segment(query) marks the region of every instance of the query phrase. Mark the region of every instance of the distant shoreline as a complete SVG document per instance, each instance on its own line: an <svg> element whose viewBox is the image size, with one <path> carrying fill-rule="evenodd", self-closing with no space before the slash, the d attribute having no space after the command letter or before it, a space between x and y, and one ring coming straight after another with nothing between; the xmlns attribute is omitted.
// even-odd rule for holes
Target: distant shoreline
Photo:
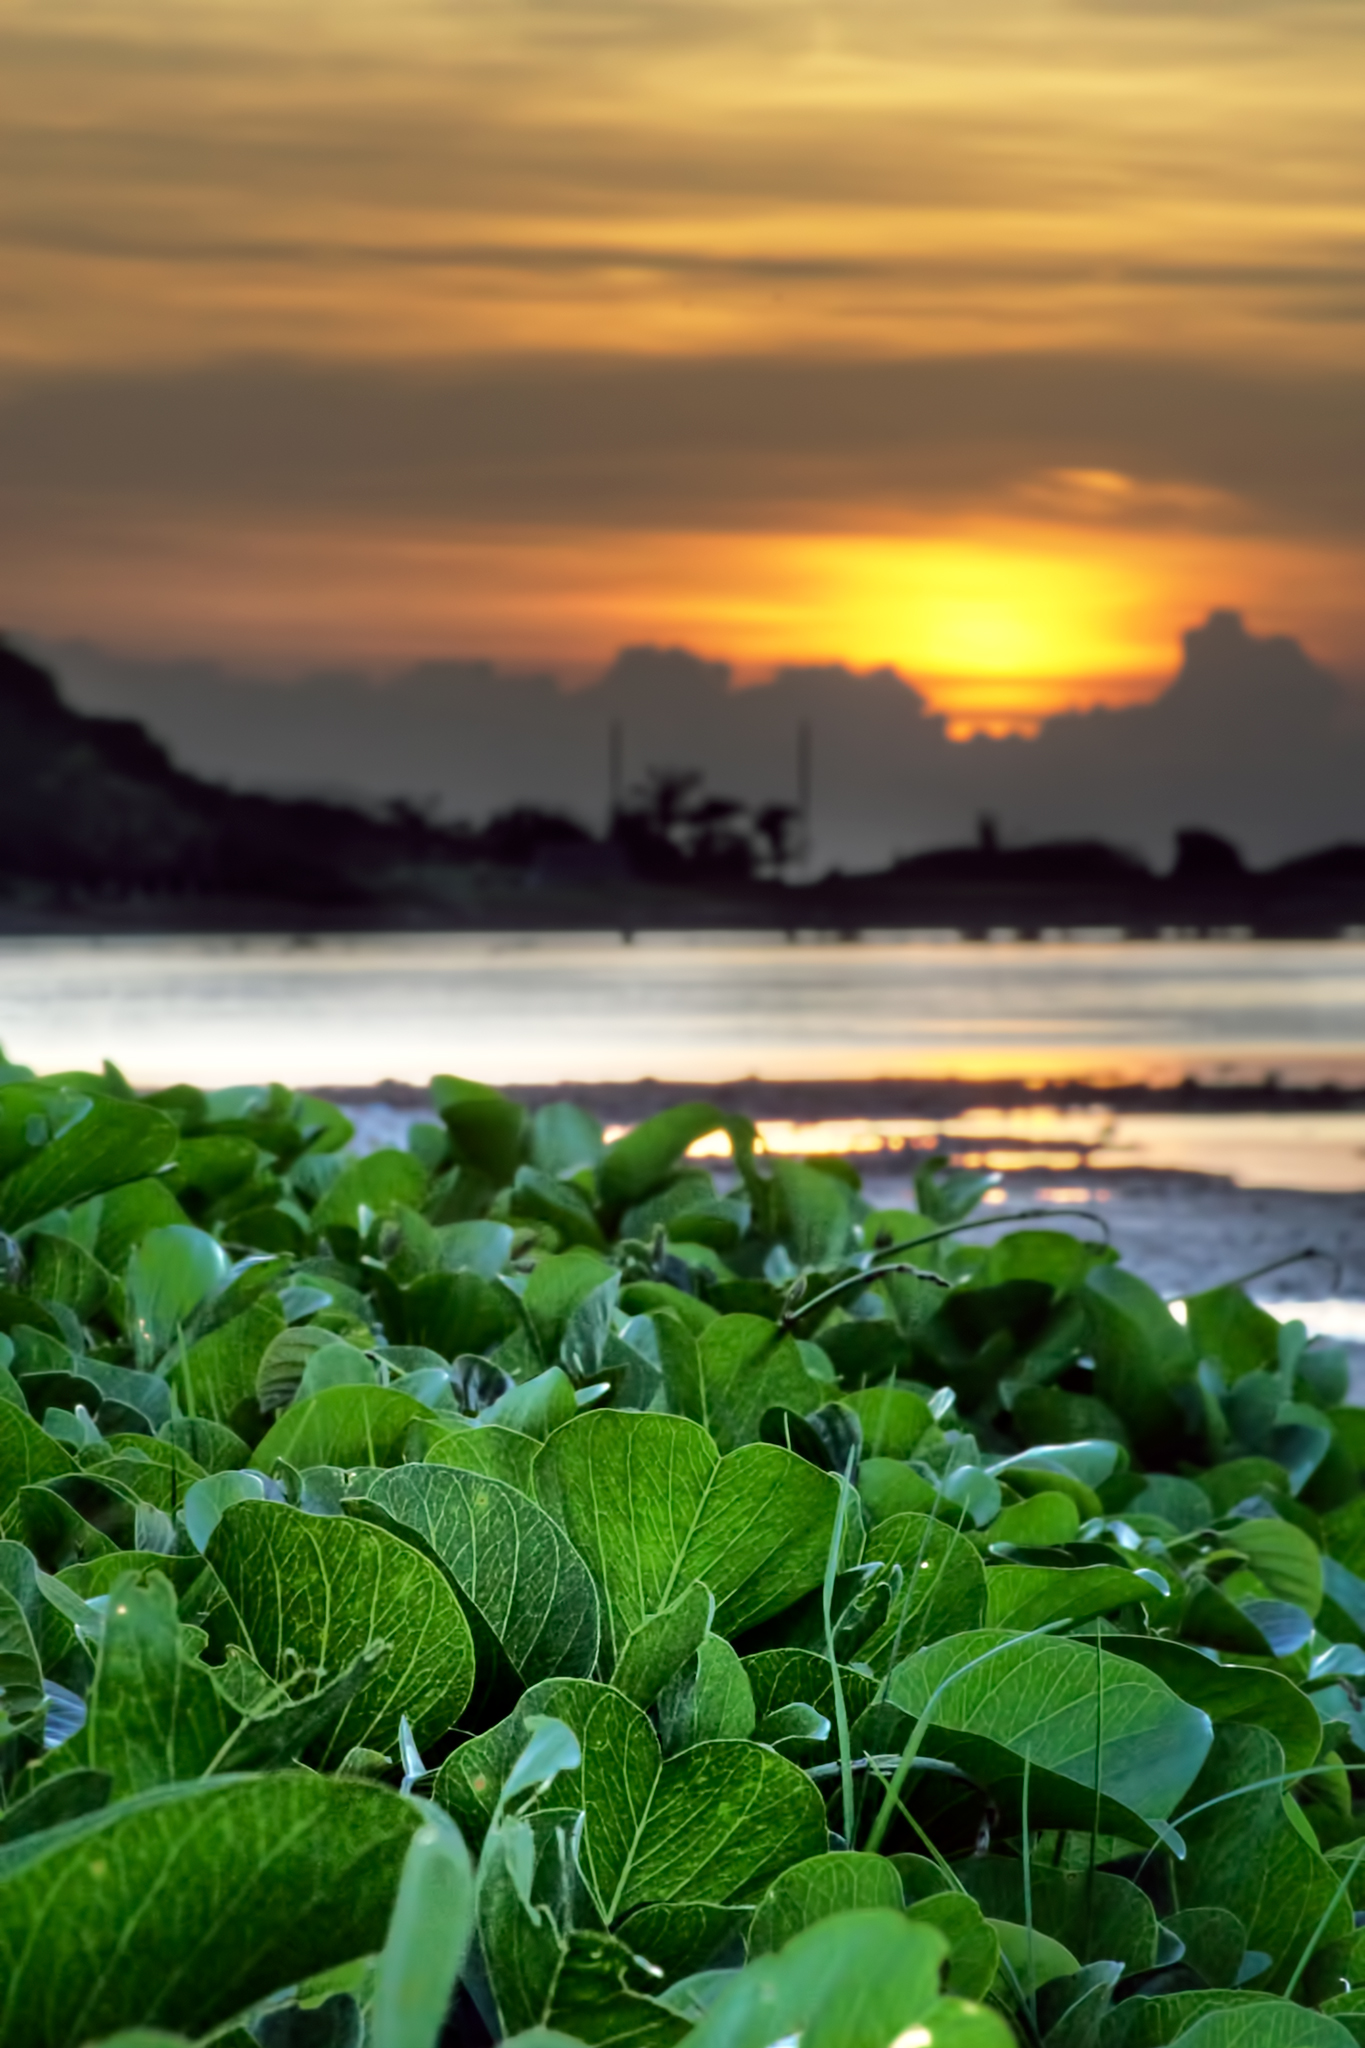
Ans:
<svg viewBox="0 0 1365 2048"><path fill-rule="evenodd" d="M759 1119L802 1123L839 1119L887 1118L948 1119L976 1109L1101 1108L1124 1114L1316 1114L1365 1110L1365 1088L1329 1082L1305 1086L1270 1081L1211 1083L1189 1078L1173 1086L1067 1080L914 1078L771 1080L750 1077L727 1082L677 1081L643 1078L613 1082L578 1082L570 1079L554 1084L507 1084L501 1091L531 1110L552 1101L572 1099L607 1123L632 1123L676 1104L706 1100L729 1112ZM327 1099L417 1110L431 1106L427 1087L387 1078L370 1085L322 1085L310 1091Z"/></svg>

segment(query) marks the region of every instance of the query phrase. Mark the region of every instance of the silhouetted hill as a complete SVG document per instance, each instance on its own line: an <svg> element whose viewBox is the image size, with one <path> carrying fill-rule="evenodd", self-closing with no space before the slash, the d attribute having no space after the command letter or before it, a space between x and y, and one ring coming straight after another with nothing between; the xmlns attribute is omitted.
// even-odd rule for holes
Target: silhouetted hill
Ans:
<svg viewBox="0 0 1365 2048"><path fill-rule="evenodd" d="M139 892L182 898L259 898L293 905L362 910L400 890L404 871L460 856L525 863L543 842L585 836L572 823L523 809L500 819L490 832L459 837L432 825L409 806L383 819L341 804L236 793L177 769L162 746L133 721L84 716L63 704L51 675L0 641L0 754L5 770L4 800L0 805L0 880L13 894L17 884L42 883L63 891L115 898Z"/></svg>

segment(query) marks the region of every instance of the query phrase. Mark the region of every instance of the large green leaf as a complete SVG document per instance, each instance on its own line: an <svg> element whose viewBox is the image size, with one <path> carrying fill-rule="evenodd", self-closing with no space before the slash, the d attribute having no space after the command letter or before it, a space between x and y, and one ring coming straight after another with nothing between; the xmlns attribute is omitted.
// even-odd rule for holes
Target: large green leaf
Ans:
<svg viewBox="0 0 1365 2048"><path fill-rule="evenodd" d="M1033 1864L1026 1893L1024 1864L1018 1859L993 1856L968 1858L955 1866L957 1878L990 1919L1021 1923L1031 1913L1033 1925L1075 1954L1083 1963L1102 1958L1122 1962L1127 1972L1136 1973L1152 1968L1157 1960L1159 1932L1155 1912L1145 1893L1125 1878L1107 1871L1064 1871Z"/></svg>
<svg viewBox="0 0 1365 2048"><path fill-rule="evenodd" d="M0 1514L4 1513L18 1497L20 1489L73 1471L71 1456L35 1423L24 1409L5 1402L0 1402Z"/></svg>
<svg viewBox="0 0 1365 2048"><path fill-rule="evenodd" d="M431 1416L429 1408L394 1386L334 1385L293 1403L279 1416L256 1447L253 1460L267 1474L280 1458L300 1471L310 1466L381 1466L395 1463L401 1456L405 1437L412 1424Z"/></svg>
<svg viewBox="0 0 1365 2048"><path fill-rule="evenodd" d="M757 1906L746 1945L751 1958L781 1949L796 1933L836 1913L876 1907L899 1908L903 1902L902 1882L893 1864L883 1857L855 1852L828 1852L791 1866L778 1877Z"/></svg>
<svg viewBox="0 0 1365 2048"><path fill-rule="evenodd" d="M753 1690L743 1662L724 1639L709 1633L703 1637L694 1657L673 1675L658 1703L658 1727L666 1755L707 1740L745 1739L753 1734L757 1720Z"/></svg>
<svg viewBox="0 0 1365 2048"><path fill-rule="evenodd" d="M442 2034L447 2010L475 1925L475 1888L473 1870L461 1836L439 1809L428 1806L423 1823L409 1843L383 1951L379 1959L369 2037L370 2048L435 2048Z"/></svg>
<svg viewBox="0 0 1365 2048"><path fill-rule="evenodd" d="M55 1119L56 1133L0 1181L0 1227L12 1231L62 1206L71 1206L101 1192L152 1174L172 1157L177 1143L177 1126L171 1117L140 1102L105 1095L91 1096L71 1095L63 1098Z"/></svg>
<svg viewBox="0 0 1365 2048"><path fill-rule="evenodd" d="M899 1659L933 1640L981 1627L987 1618L988 1589L994 1573L986 1571L974 1546L934 1516L903 1512L878 1523L865 1540L865 1563L877 1562L881 1568L872 1578L873 1584L900 1571L900 1591L892 1597L885 1621L858 1648L858 1659L882 1672L893 1657Z"/></svg>
<svg viewBox="0 0 1365 2048"><path fill-rule="evenodd" d="M391 1214L398 1205L417 1206L422 1201L427 1185L427 1171L413 1154L385 1148L348 1164L316 1207L313 1216L314 1227L322 1232L340 1226L356 1229L360 1222L362 1208L374 1215Z"/></svg>
<svg viewBox="0 0 1365 2048"><path fill-rule="evenodd" d="M709 1636L710 1622L714 1613L714 1599L702 1582L694 1579L663 1611L646 1619L623 1643L610 1675L613 1685L642 1707L651 1707L674 1676L694 1659Z"/></svg>
<svg viewBox="0 0 1365 2048"><path fill-rule="evenodd" d="M151 1231L130 1255L125 1283L135 1363L148 1368L159 1360L202 1303L226 1283L230 1263L222 1245L205 1232L188 1225L173 1225Z"/></svg>
<svg viewBox="0 0 1365 2048"><path fill-rule="evenodd" d="M1344 2048L1357 2037L1336 2020L1288 2002L1277 2001L1273 2004L1210 2012L1180 2037L1186 2048Z"/></svg>
<svg viewBox="0 0 1365 2048"><path fill-rule="evenodd" d="M716 1632L732 1636L789 1605L823 1579L839 1501L839 1481L784 1449L764 1444L747 1445L722 1458L705 1430L682 1417L604 1411L582 1414L551 1436L535 1465L536 1494L582 1555L603 1596L612 1655L649 1616L659 1613L694 1579L701 1580L717 1600Z"/></svg>
<svg viewBox="0 0 1365 2048"><path fill-rule="evenodd" d="M352 1780L283 1773L162 1788L0 1850L0 2039L28 2048L70 2048L136 2023L201 2035L268 1993L381 1948L405 1853L420 1816L393 1793Z"/></svg>
<svg viewBox="0 0 1365 2048"><path fill-rule="evenodd" d="M722 1316L706 1328L697 1343L697 1377L695 1405L680 1406L680 1410L707 1428L723 1452L758 1441L764 1411L782 1405L802 1415L821 1405L831 1391L828 1384L814 1377L803 1362L799 1345L764 1317L745 1315Z"/></svg>
<svg viewBox="0 0 1365 2048"><path fill-rule="evenodd" d="M927 1714L930 1726L924 1753L945 1755L1017 1809L1025 1761L1032 1767L1031 1809L1038 1820L1053 1819L1057 1825L1089 1826L1094 1812L1097 1783L1105 1805L1126 1814L1145 1839L1145 1824L1168 1819L1195 1779L1209 1751L1213 1733L1207 1715L1181 1701L1159 1678L1140 1667L1077 1642L1050 1637L1017 1638L982 1630L927 1647L894 1669L888 1690L891 1702L917 1718Z"/></svg>
<svg viewBox="0 0 1365 2048"><path fill-rule="evenodd" d="M883 1908L838 1914L798 1934L780 1952L749 1964L723 1992L691 2039L691 2048L767 2048L780 2039L799 2038L803 2048L886 2048L893 2042L919 2048L1010 2048L1010 2031L998 2016L938 1996L939 1967L945 1945L936 1931Z"/></svg>
<svg viewBox="0 0 1365 2048"><path fill-rule="evenodd" d="M818 1167L786 1158L775 1163L772 1176L774 1232L798 1268L808 1270L834 1266L848 1248L852 1226L850 1189Z"/></svg>
<svg viewBox="0 0 1365 2048"><path fill-rule="evenodd" d="M209 1540L206 1553L244 1629L247 1643L264 1669L277 1679L288 1680L300 1668L333 1675L376 1643L388 1644L389 1656L332 1729L317 1761L337 1761L352 1746L388 1747L397 1741L400 1718L406 1714L419 1744L440 1737L455 1725L472 1689L474 1644L458 1597L441 1568L390 1532L344 1518L316 1516L276 1502L244 1501L227 1508Z"/></svg>
<svg viewBox="0 0 1365 2048"><path fill-rule="evenodd" d="M1217 1662L1188 1645L1158 1636L1113 1635L1105 1636L1105 1652L1131 1659L1157 1674L1178 1696L1207 1713L1215 1725L1229 1720L1259 1726L1275 1737L1284 1751L1286 1767L1296 1774L1313 1764L1321 1745L1322 1723L1309 1698L1287 1676L1271 1668Z"/></svg>
<svg viewBox="0 0 1365 2048"><path fill-rule="evenodd" d="M1156 1292L1120 1266L1104 1265L1090 1270L1079 1293L1085 1304L1094 1363L1094 1394L1121 1418L1137 1447L1157 1447L1180 1429L1180 1412L1174 1398L1174 1387L1193 1377L1195 1361L1188 1334Z"/></svg>
<svg viewBox="0 0 1365 2048"><path fill-rule="evenodd" d="M986 1576L988 1626L1026 1631L1060 1619L1077 1621L1143 1602L1166 1598L1148 1581L1121 1567L1098 1564L1071 1568L998 1564Z"/></svg>
<svg viewBox="0 0 1365 2048"><path fill-rule="evenodd" d="M705 1102L671 1107L642 1122L608 1149L597 1170L598 1185L605 1206L619 1212L629 1203L637 1202L663 1183L691 1143L717 1129L728 1128L733 1120Z"/></svg>
<svg viewBox="0 0 1365 2048"><path fill-rule="evenodd" d="M1130 1998L1115 2008L1100 2036L1102 2048L1157 2048L1174 2041L1200 2048L1344 2048L1353 2035L1327 2016L1258 1992L1223 1990Z"/></svg>
<svg viewBox="0 0 1365 2048"><path fill-rule="evenodd" d="M532 1468L539 1446L537 1440L518 1429L497 1424L484 1423L456 1428L428 1425L424 1434L422 1455L425 1463L485 1474L514 1486L534 1498ZM411 1434L405 1442L405 1457L413 1456Z"/></svg>
<svg viewBox="0 0 1365 2048"><path fill-rule="evenodd" d="M511 1181L527 1147L526 1111L488 1085L449 1075L437 1075L431 1082L432 1098L450 1136L454 1161L486 1175L497 1186Z"/></svg>
<svg viewBox="0 0 1365 2048"><path fill-rule="evenodd" d="M96 1670L88 1704L87 1759L91 1767L110 1776L113 1797L122 1798L174 1780L199 1777L218 1759L239 1717L228 1708L207 1668L186 1651L174 1591L168 1579L157 1573L142 1584L131 1574L117 1581L108 1598Z"/></svg>
<svg viewBox="0 0 1365 2048"><path fill-rule="evenodd" d="M603 2044L603 2048L670 2048L688 2033L687 2022L658 2001L658 1968L614 1935L583 1927L561 1931L550 1902L563 1889L557 1844L546 1845L531 1880L538 1895L533 1904L528 1896L528 1873L519 1861L514 1869L513 1839L502 1829L491 1839L480 1863L478 1905L480 1941L504 2033L518 2028L515 2039L527 2048L578 2048L578 2044Z"/></svg>
<svg viewBox="0 0 1365 2048"><path fill-rule="evenodd" d="M268 1296L214 1329L183 1351L178 1350L167 1374L185 1414L224 1424L243 1409L259 1423L256 1395L257 1371L268 1348L285 1328L285 1318L276 1300Z"/></svg>
<svg viewBox="0 0 1365 2048"><path fill-rule="evenodd" d="M1352 1909L1327 1861L1287 1816L1283 1789L1284 1757L1278 1743L1262 1729L1227 1722L1218 1728L1209 1758L1185 1802L1187 1808L1206 1807L1181 1824L1189 1853L1179 1879L1181 1906L1218 1906L1235 1914L1245 1927L1249 1946L1269 1954L1273 1964L1259 1988L1283 1990L1320 1922L1327 1916L1320 1938L1326 1944L1350 1934Z"/></svg>
<svg viewBox="0 0 1365 2048"><path fill-rule="evenodd" d="M749 1742L704 1742L665 1760L648 1716L613 1688L565 1678L533 1687L507 1719L454 1752L438 1774L436 1794L473 1841L483 1838L505 1781L527 1740L529 1715L546 1715L564 1721L579 1741L582 1759L578 1770L562 1772L535 1810L538 1829L548 1829L556 1819L571 1827L579 1811L585 1814L580 1860L584 1879L606 1925L637 1907L683 1899L721 1905L754 1900L787 1865L822 1852L827 1844L823 1801L805 1774L771 1750Z"/></svg>
<svg viewBox="0 0 1365 2048"><path fill-rule="evenodd" d="M840 1400L857 1415L862 1428L864 1457L909 1458L932 1421L927 1401L913 1389L888 1382L884 1385L841 1394Z"/></svg>
<svg viewBox="0 0 1365 2048"><path fill-rule="evenodd" d="M402 1529L414 1531L489 1627L523 1686L554 1676L589 1676L596 1665L599 1636L598 1596L592 1576L557 1523L534 1501L511 1485L475 1472L431 1464L402 1467L380 1475L364 1497Z"/></svg>

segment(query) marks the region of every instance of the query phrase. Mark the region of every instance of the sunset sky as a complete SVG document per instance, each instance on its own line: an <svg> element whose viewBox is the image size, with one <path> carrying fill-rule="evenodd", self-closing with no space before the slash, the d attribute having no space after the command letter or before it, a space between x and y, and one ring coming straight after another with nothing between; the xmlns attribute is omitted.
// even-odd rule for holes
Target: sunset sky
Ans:
<svg viewBox="0 0 1365 2048"><path fill-rule="evenodd" d="M1365 675L1365 10L1356 0L364 0L0 0L0 622L15 631L279 670L479 654L586 674L625 642L678 641L756 672L780 660L892 663L963 723L1023 720L1062 705L1147 694L1176 667L1179 631L1219 605L1241 608L1257 631L1289 631L1346 676Z"/></svg>

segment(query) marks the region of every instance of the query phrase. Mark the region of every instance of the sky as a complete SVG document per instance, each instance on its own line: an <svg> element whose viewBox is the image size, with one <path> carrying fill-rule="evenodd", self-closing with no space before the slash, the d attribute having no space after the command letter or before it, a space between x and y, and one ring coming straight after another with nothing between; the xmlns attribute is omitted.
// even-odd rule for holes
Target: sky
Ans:
<svg viewBox="0 0 1365 2048"><path fill-rule="evenodd" d="M1182 632L1218 607L1240 610L1255 633L1289 633L1342 676L1365 678L1365 9L1355 0L796 0L327 0L0 0L0 622L16 632L158 657L206 656L270 674L480 657L587 678L628 643L683 644L753 677L782 662L896 667L957 733L1019 729L1060 710L1150 697L1176 669Z"/></svg>

